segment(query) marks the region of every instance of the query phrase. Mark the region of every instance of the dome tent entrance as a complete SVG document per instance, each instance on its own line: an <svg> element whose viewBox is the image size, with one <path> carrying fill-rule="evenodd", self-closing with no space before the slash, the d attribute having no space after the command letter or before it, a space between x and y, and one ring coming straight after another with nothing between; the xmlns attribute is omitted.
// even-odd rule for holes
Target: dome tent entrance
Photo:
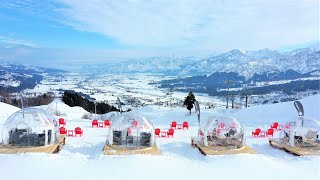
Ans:
<svg viewBox="0 0 320 180"><path fill-rule="evenodd" d="M146 117L140 114L134 113L127 113L127 114L119 116L115 122L111 126L107 138L106 144L104 150L104 154L108 155L111 154L159 154L158 150L155 143L154 127L150 120Z"/></svg>
<svg viewBox="0 0 320 180"><path fill-rule="evenodd" d="M285 150L294 154L299 155L320 155L320 121L316 119L309 117L301 116L286 123L280 133L278 138L273 138L269 139L269 144L274 147Z"/></svg>
<svg viewBox="0 0 320 180"><path fill-rule="evenodd" d="M250 148L245 145L245 132L244 128L241 124L236 118L227 116L214 116L209 117L204 123L202 123L198 132L198 137L191 138L191 142L194 146L198 147L200 151L204 154L209 155L228 154L245 153L256 153Z"/></svg>
<svg viewBox="0 0 320 180"><path fill-rule="evenodd" d="M19 111L11 115L4 124L2 130L0 152L3 153L28 152L39 152L48 152L52 153L57 150L57 148L62 140L64 144L64 136L60 136L58 129L58 125L53 116L49 115L44 111L40 109L34 108L27 108ZM38 150L42 149L43 151Z"/></svg>

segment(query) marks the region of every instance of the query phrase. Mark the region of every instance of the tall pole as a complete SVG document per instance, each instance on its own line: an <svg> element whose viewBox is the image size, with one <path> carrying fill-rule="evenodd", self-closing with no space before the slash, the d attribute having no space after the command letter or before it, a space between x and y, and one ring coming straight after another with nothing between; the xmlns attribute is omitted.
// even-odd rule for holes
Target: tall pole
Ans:
<svg viewBox="0 0 320 180"><path fill-rule="evenodd" d="M160 99L161 98L156 98L158 106L158 109L160 109L160 101L159 103Z"/></svg>
<svg viewBox="0 0 320 180"><path fill-rule="evenodd" d="M55 101L56 105L56 115L58 115L57 104L57 100L55 100L56 102Z"/></svg>
<svg viewBox="0 0 320 180"><path fill-rule="evenodd" d="M228 105L229 95L229 91L230 83L232 83L232 80L227 80L224 82L228 84L227 95L227 104L226 108L228 109Z"/></svg>
<svg viewBox="0 0 320 180"><path fill-rule="evenodd" d="M239 93L239 103L240 109L242 107L241 100L241 93Z"/></svg>
<svg viewBox="0 0 320 180"><path fill-rule="evenodd" d="M230 95L232 96L232 110L234 107L234 94Z"/></svg>
<svg viewBox="0 0 320 180"><path fill-rule="evenodd" d="M172 92L170 92L170 100L171 112L172 110Z"/></svg>
<svg viewBox="0 0 320 180"><path fill-rule="evenodd" d="M169 94L170 92L170 102L171 112L172 110L172 96L174 89L170 89Z"/></svg>
<svg viewBox="0 0 320 180"><path fill-rule="evenodd" d="M21 101L21 107L23 108L21 108L23 111L23 119L24 117L24 110L23 97L23 93L21 91L21 99L20 97Z"/></svg>

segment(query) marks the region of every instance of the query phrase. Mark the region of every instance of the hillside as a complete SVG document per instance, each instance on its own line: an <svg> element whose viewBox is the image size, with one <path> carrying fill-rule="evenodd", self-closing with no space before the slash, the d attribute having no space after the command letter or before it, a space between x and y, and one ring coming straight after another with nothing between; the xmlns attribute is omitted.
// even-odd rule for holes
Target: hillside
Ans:
<svg viewBox="0 0 320 180"><path fill-rule="evenodd" d="M66 72L61 70L48 68L38 67L26 65L12 64L10 63L0 62L0 91L13 92L18 92L25 89L30 88L34 88L38 82L42 80L44 76L51 76L64 72Z"/></svg>
<svg viewBox="0 0 320 180"><path fill-rule="evenodd" d="M281 53L274 50L264 49L256 51L242 51L235 49L228 52L212 56L202 57L194 57L172 56L156 57L136 59L123 62L96 66L85 66L82 70L101 72L102 70L115 73L152 73L168 75L183 76L191 76L209 74L220 72L227 72L225 73L233 72L248 79L254 76L254 74L259 74L280 72L284 72L288 70L293 70L303 74L315 71L318 73L313 76L319 75L320 65L320 48L317 46L310 46L310 47L298 49L285 53Z"/></svg>

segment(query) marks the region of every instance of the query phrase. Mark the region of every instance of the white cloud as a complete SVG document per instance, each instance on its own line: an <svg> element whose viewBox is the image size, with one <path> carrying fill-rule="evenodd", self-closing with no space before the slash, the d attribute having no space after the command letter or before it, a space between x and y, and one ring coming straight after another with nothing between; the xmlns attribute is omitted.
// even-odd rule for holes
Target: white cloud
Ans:
<svg viewBox="0 0 320 180"><path fill-rule="evenodd" d="M11 48L19 46L33 47L37 47L36 46L34 43L24 40L10 38L8 37L0 36L0 46L2 46L2 48Z"/></svg>
<svg viewBox="0 0 320 180"><path fill-rule="evenodd" d="M62 14L66 19L64 22L76 29L86 31L98 33L114 39L124 44L141 47L158 47L187 48L198 47L226 50L232 48L248 49L271 48L277 48L289 45L305 43L305 42L319 40L319 5L317 0L259 0L255 1L247 0L240 1L228 0L120 0L109 1L97 0L92 1L82 0L59 0L64 6L58 8L57 12Z"/></svg>

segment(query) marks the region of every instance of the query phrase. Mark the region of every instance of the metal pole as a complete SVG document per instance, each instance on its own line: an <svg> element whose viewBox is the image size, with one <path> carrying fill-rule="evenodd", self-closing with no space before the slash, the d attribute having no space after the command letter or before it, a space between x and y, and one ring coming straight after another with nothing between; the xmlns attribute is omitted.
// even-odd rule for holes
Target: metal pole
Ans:
<svg viewBox="0 0 320 180"><path fill-rule="evenodd" d="M232 93L231 97L232 95L232 110L234 107L234 95Z"/></svg>
<svg viewBox="0 0 320 180"><path fill-rule="evenodd" d="M56 102L56 115L58 115L57 106L57 99Z"/></svg>
<svg viewBox="0 0 320 180"><path fill-rule="evenodd" d="M224 82L228 84L227 95L227 104L226 108L228 109L228 103L229 93L229 89L230 83L233 81L231 80L227 80Z"/></svg>
<svg viewBox="0 0 320 180"><path fill-rule="evenodd" d="M171 112L172 110L172 91L170 94L170 100Z"/></svg>
<svg viewBox="0 0 320 180"><path fill-rule="evenodd" d="M246 94L246 104L245 106L247 109L248 105L248 94Z"/></svg>

